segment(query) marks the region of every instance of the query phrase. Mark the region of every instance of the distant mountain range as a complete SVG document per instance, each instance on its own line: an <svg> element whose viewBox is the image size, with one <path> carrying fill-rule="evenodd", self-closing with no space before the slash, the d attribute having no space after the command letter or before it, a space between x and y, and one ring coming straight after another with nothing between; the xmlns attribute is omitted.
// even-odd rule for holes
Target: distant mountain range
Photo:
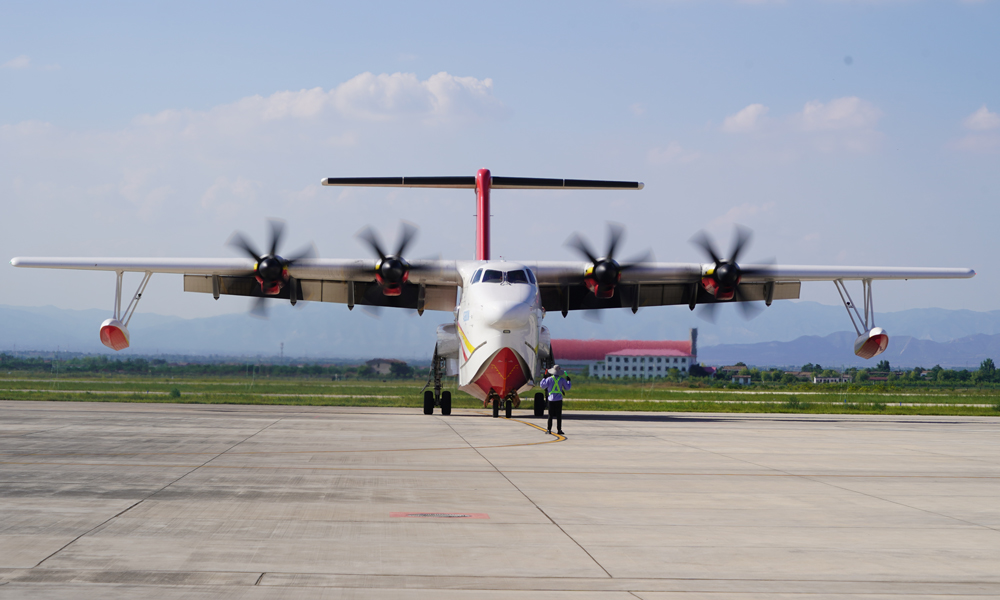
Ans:
<svg viewBox="0 0 1000 600"><path fill-rule="evenodd" d="M985 358L1000 360L1000 334L978 334L944 342L917 339L910 336L891 336L889 346L885 352L872 360L863 360L854 355L852 351L856 334L852 332L839 332L825 336L804 336L789 342L766 342L751 344L727 344L702 348L699 352L699 361L709 365L730 365L740 361L753 366L800 366L806 363L816 363L826 367L873 367L877 360L887 359L893 367L908 367L922 366L928 368L938 365L949 368L967 368L974 371Z"/></svg>
<svg viewBox="0 0 1000 600"><path fill-rule="evenodd" d="M420 317L409 311L385 310L375 319L359 308L351 312L345 306L311 303L296 309L276 303L268 320L259 320L242 313L192 319L138 312L129 326L133 347L115 355L158 354L277 356L282 342L285 356L311 358L359 358L388 357L429 359L433 349L435 326L451 320L451 313L427 311ZM855 365L852 349L854 333L841 333L851 326L843 307L804 302L777 302L752 321L741 320L733 310L721 309L715 325L700 320L685 307L645 308L635 315L627 310L602 311L603 320L598 324L577 313L548 315L545 321L554 338L597 339L687 339L689 327L699 328L699 359L709 364L738 362L773 365L792 365L810 362L833 365ZM1000 352L994 351L1000 331L1000 311L978 312L965 310L917 309L877 314L877 323L889 332L891 341L886 355L893 364L916 366L977 366L987 356L1000 360ZM110 315L104 310L73 310L48 307L0 306L0 351L29 350L112 353L98 342L98 325Z"/></svg>

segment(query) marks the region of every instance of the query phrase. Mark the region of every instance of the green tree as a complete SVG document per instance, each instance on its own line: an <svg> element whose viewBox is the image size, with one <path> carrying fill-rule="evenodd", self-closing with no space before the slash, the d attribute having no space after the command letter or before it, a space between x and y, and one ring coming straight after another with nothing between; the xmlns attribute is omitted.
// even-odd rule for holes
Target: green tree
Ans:
<svg viewBox="0 0 1000 600"><path fill-rule="evenodd" d="M891 370L890 364L888 360L882 359L877 365L875 371L886 372L892 371Z"/></svg>
<svg viewBox="0 0 1000 600"><path fill-rule="evenodd" d="M857 372L856 381L861 382L868 381L870 377L868 370L863 369Z"/></svg>
<svg viewBox="0 0 1000 600"><path fill-rule="evenodd" d="M412 377L413 372L413 368L403 362L395 363L396 362L390 364L390 372L392 376L399 378L407 378Z"/></svg>
<svg viewBox="0 0 1000 600"><path fill-rule="evenodd" d="M994 362L991 358L987 358L982 361L976 375L975 379L979 382L993 382L997 380L997 374Z"/></svg>

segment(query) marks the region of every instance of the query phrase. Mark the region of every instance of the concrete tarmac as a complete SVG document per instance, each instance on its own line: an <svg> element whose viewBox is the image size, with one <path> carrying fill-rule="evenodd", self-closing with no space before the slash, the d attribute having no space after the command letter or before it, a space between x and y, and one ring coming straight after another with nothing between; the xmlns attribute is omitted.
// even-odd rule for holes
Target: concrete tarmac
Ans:
<svg viewBox="0 0 1000 600"><path fill-rule="evenodd" d="M532 426L533 418L492 419L485 410L456 410L452 417L424 416L417 409L28 402L0 402L0 600L53 598L334 599L710 598L1000 598L1000 420L987 418L570 412L565 422L566 440L557 439Z"/></svg>

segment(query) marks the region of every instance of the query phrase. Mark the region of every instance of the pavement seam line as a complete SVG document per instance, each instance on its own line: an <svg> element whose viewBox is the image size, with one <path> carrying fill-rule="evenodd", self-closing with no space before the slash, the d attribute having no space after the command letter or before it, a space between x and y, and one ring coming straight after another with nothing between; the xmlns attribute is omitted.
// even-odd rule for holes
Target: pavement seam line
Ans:
<svg viewBox="0 0 1000 600"><path fill-rule="evenodd" d="M607 574L608 578L614 579L614 577L595 559L591 553L569 534L549 515L542 509L502 471L498 468L473 445L447 421L444 421L460 439L474 449L479 456L484 460L515 489L568 538L584 552L601 570Z"/></svg>
<svg viewBox="0 0 1000 600"><path fill-rule="evenodd" d="M254 586L258 586L260 585L263 578L266 573L264 572L261 573L261 574L256 581L255 580Z"/></svg>
<svg viewBox="0 0 1000 600"><path fill-rule="evenodd" d="M168 488L172 485L218 457L260 433L283 419L282 417L269 424L215 456L209 459L205 463L196 466L160 488L148 494L123 510L90 529L82 533L37 563L33 568L38 568L45 562L70 546L83 537L101 528L111 521L131 510L146 500Z"/></svg>

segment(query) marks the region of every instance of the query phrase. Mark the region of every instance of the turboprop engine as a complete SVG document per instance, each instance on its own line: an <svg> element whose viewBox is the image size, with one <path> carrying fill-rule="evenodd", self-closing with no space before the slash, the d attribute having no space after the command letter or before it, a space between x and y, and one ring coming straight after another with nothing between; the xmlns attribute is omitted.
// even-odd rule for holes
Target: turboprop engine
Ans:
<svg viewBox="0 0 1000 600"><path fill-rule="evenodd" d="M865 359L869 359L885 351L888 345L889 338L886 332L880 327L875 327L860 335L856 340L854 344L854 351L857 356Z"/></svg>

